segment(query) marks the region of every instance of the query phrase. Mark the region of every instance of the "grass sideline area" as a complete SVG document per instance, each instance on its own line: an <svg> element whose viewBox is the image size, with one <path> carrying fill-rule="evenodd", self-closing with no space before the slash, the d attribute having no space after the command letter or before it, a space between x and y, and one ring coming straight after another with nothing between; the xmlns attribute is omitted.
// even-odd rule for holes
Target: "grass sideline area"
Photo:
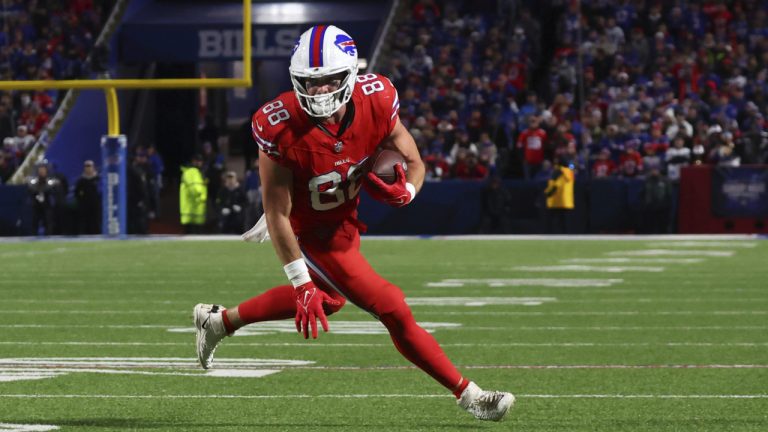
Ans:
<svg viewBox="0 0 768 432"><path fill-rule="evenodd" d="M331 332L309 342L297 335L291 321L253 325L220 346L212 373L195 367L191 311L197 302L215 302L230 306L286 281L271 245L224 241L76 241L0 243L0 291L5 311L0 316L0 430L116 431L121 430L189 431L458 431L477 430L558 431L768 431L768 241L757 239L659 239L631 240L429 240L364 240L362 250L380 273L404 289L418 321L431 331L463 373L484 388L513 391L519 400L503 423L481 423L456 407L452 395L398 355L383 327L352 304L330 318Z"/></svg>

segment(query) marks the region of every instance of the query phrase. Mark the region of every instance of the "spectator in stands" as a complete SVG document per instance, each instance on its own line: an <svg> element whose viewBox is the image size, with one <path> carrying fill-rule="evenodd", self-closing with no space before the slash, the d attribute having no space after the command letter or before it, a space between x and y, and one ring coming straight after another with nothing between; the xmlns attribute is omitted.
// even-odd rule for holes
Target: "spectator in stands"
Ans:
<svg viewBox="0 0 768 432"><path fill-rule="evenodd" d="M151 145L146 149L149 165L153 176L153 180L150 184L151 193L148 218L150 219L154 219L160 215L160 193L163 187L163 183L164 163L162 158L153 145Z"/></svg>
<svg viewBox="0 0 768 432"><path fill-rule="evenodd" d="M477 143L479 160L484 166L488 167L491 172L495 172L498 153L497 145L491 140L489 133L483 131L480 135L478 145Z"/></svg>
<svg viewBox="0 0 768 432"><path fill-rule="evenodd" d="M262 205L261 185L259 173L258 158L251 159L251 169L246 172L245 182L244 186L246 195L246 206L244 214L244 227L250 227L254 226L263 212Z"/></svg>
<svg viewBox="0 0 768 432"><path fill-rule="evenodd" d="M13 135L13 126L14 120L12 114L13 114L9 106L3 103L0 103L0 138L9 137Z"/></svg>
<svg viewBox="0 0 768 432"><path fill-rule="evenodd" d="M180 189L180 209L181 223L185 234L202 234L204 225L206 221L206 207L208 190L205 179L201 170L203 166L203 159L202 155L197 154L192 157L190 165L181 167L182 175Z"/></svg>
<svg viewBox="0 0 768 432"><path fill-rule="evenodd" d="M136 234L143 235L148 233L148 214L151 197L151 183L153 180L153 175L151 171L151 167L148 161L146 150L142 148L137 148L131 163L127 168L128 185L127 186L127 204L128 208L127 215L127 230L129 234Z"/></svg>
<svg viewBox="0 0 768 432"><path fill-rule="evenodd" d="M11 163L6 153L3 149L0 149L0 184L6 183L11 177L15 171L15 167Z"/></svg>
<svg viewBox="0 0 768 432"><path fill-rule="evenodd" d="M218 195L219 190L221 186L223 173L224 173L225 163L223 155L218 152L210 142L206 141L202 147L203 151L202 153L203 163L201 169L204 176L207 180L207 196L210 201L208 204L211 211L215 206L215 200Z"/></svg>
<svg viewBox="0 0 768 432"><path fill-rule="evenodd" d="M453 177L458 179L473 180L480 180L484 179L488 176L489 172L488 168L478 161L477 155L473 153L460 150L457 155L457 160L453 168L454 170Z"/></svg>
<svg viewBox="0 0 768 432"><path fill-rule="evenodd" d="M619 159L619 163L618 174L623 177L628 178L632 178L641 174L643 169L643 161L642 157L634 145L626 147L625 151L622 154Z"/></svg>
<svg viewBox="0 0 768 432"><path fill-rule="evenodd" d="M224 174L224 182L223 186L220 190L216 200L216 207L219 218L219 232L227 234L241 234L244 230L244 213L247 202L245 191L241 186L234 171L229 171Z"/></svg>
<svg viewBox="0 0 768 432"><path fill-rule="evenodd" d="M675 183L679 181L680 177L680 169L685 166L689 165L691 161L691 150L685 146L685 141L682 135L678 135L673 141L672 147L668 149L665 156L665 160L667 168L667 173L669 180Z"/></svg>
<svg viewBox="0 0 768 432"><path fill-rule="evenodd" d="M663 154L659 155L657 151L657 145L648 143L644 146L645 154L642 158L643 174L647 176L653 171L658 171L656 172L662 173L665 171L664 166L664 161Z"/></svg>
<svg viewBox="0 0 768 432"><path fill-rule="evenodd" d="M446 159L441 151L437 150L423 157L423 162L424 160L426 170L425 181L440 181L449 177L451 173L451 169Z"/></svg>
<svg viewBox="0 0 768 432"><path fill-rule="evenodd" d="M607 148L603 148L600 152L597 159L592 166L592 179L602 179L611 177L615 173L616 169L616 165L611 158L610 150Z"/></svg>
<svg viewBox="0 0 768 432"><path fill-rule="evenodd" d="M75 186L74 192L77 208L78 234L97 234L101 233L102 216L100 184L100 177L95 168L94 162L90 160L85 160L83 171Z"/></svg>
<svg viewBox="0 0 768 432"><path fill-rule="evenodd" d="M205 116L204 123L200 127L198 133L199 142L204 144L206 143L210 144L213 153L215 154L219 152L219 147L218 142L220 134L213 115L207 114Z"/></svg>
<svg viewBox="0 0 768 432"><path fill-rule="evenodd" d="M465 129L460 129L456 135L456 140L451 149L448 159L451 164L455 164L459 158L459 154L461 153L465 156L468 154L473 154L477 155L478 153L477 145L471 142L468 133Z"/></svg>
<svg viewBox="0 0 768 432"><path fill-rule="evenodd" d="M16 134L13 138L13 148L19 157L20 161L31 149L35 142L35 137L28 133L28 127L25 125L18 125Z"/></svg>
<svg viewBox="0 0 768 432"><path fill-rule="evenodd" d="M54 190L55 195L53 203L54 205L54 217L55 221L53 235L73 234L76 229L73 225L74 223L74 203L69 199L70 195L69 181L66 175L58 169L57 161L53 160L48 160L48 177L55 180L57 186Z"/></svg>
<svg viewBox="0 0 768 432"><path fill-rule="evenodd" d="M41 161L36 166L36 175L28 179L27 185L32 201L32 231L34 235L53 235L55 228L55 201L58 194L58 190L60 186L58 180L49 175L49 167L47 161Z"/></svg>
<svg viewBox="0 0 768 432"><path fill-rule="evenodd" d="M492 176L483 190L481 198L481 220L479 230L479 234L505 234L510 232L510 221L512 200L510 192L503 185L499 176Z"/></svg>
<svg viewBox="0 0 768 432"><path fill-rule="evenodd" d="M645 214L643 219L645 227L644 232L650 234L659 234L668 232L669 219L672 190L670 185L666 178L661 174L659 170L654 168L650 170L645 182L644 197L644 212Z"/></svg>
<svg viewBox="0 0 768 432"><path fill-rule="evenodd" d="M540 126L540 118L533 114L529 119L528 127L524 132L519 135L517 142L517 148L523 151L523 168L525 179L533 178L539 170L544 159L545 147L547 144L547 134Z"/></svg>

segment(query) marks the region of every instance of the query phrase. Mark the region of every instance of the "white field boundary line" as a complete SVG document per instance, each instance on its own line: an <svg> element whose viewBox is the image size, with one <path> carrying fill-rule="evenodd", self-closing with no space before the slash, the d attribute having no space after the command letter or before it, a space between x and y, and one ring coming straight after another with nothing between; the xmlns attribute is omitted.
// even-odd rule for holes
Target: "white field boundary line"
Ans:
<svg viewBox="0 0 768 432"><path fill-rule="evenodd" d="M768 347L768 342L728 342L724 343L704 342L642 342L614 343L592 342L565 342L561 343L555 342L545 343L510 342L506 343L441 343L441 347L581 347ZM101 341L0 341L0 345L13 346L35 346L39 345L46 346L190 346L190 343L174 342L123 342ZM324 348L335 347L341 348L356 347L381 347L392 348L392 343L324 343L320 342L304 343L267 343L225 342L226 346L259 347L281 347Z"/></svg>
<svg viewBox="0 0 768 432"><path fill-rule="evenodd" d="M242 399L246 400L279 399L373 399L377 398L388 399L396 399L403 398L420 399L433 398L448 399L453 395L439 394L319 394L251 395L217 394L195 395L127 395L105 394L0 394L0 398L9 399L143 399ZM562 399L768 399L768 394L661 394L657 395L651 394L516 394L517 398Z"/></svg>

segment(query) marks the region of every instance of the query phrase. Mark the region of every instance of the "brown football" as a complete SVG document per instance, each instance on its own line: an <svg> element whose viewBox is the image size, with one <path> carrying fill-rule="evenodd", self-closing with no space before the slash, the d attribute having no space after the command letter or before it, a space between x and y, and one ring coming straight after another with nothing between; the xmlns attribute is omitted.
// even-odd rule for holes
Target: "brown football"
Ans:
<svg viewBox="0 0 768 432"><path fill-rule="evenodd" d="M387 184L393 184L396 180L396 173L393 167L397 164L401 164L406 172L407 170L407 165L402 155L396 151L384 149L375 154L372 159L371 170L374 174Z"/></svg>

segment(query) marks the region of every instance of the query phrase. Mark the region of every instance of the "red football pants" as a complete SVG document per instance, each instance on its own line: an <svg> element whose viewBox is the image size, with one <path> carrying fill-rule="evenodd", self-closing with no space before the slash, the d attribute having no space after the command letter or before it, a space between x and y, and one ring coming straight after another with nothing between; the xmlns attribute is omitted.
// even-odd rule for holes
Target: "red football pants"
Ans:
<svg viewBox="0 0 768 432"><path fill-rule="evenodd" d="M388 330L396 348L406 358L451 391L456 390L462 382L462 376L451 362L433 337L416 323L401 289L378 275L359 251L360 239L357 227L346 221L336 232L325 238L302 236L299 240L303 255L316 285L335 299L342 301L342 305L333 307L325 306L327 315L336 312L343 306L345 299L377 317ZM295 316L295 303L292 286L284 285L270 290L240 305L239 309L241 318L247 323L273 319L286 319Z"/></svg>

